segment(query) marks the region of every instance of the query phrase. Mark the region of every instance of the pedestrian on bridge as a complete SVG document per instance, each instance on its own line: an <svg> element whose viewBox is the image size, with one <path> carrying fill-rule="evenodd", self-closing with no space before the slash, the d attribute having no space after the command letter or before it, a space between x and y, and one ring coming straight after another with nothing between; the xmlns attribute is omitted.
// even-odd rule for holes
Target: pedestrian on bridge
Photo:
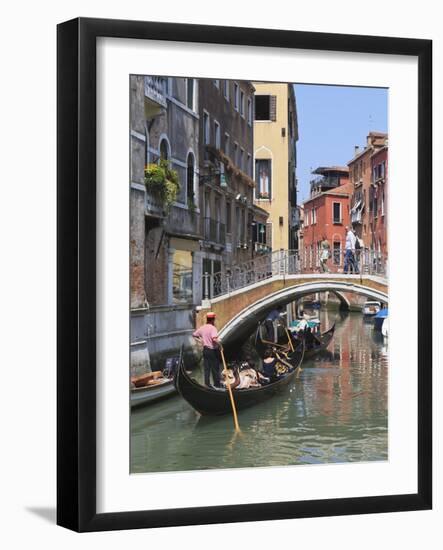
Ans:
<svg viewBox="0 0 443 550"><path fill-rule="evenodd" d="M327 265L327 260L331 257L330 246L330 245L325 235L323 235L323 239L320 246L321 250L320 251L320 268L322 272L326 272L329 273L329 269Z"/></svg>
<svg viewBox="0 0 443 550"><path fill-rule="evenodd" d="M344 273L347 274L348 270L352 273L359 273L358 267L355 258L356 237L353 231L347 226L345 227L346 233L345 249L344 266Z"/></svg>
<svg viewBox="0 0 443 550"><path fill-rule="evenodd" d="M214 387L221 387L220 365L219 358L219 341L218 332L215 326L216 315L212 312L208 312L206 318L206 323L203 325L192 334L194 338L203 345L204 379L205 385L210 387L210 377L212 377Z"/></svg>

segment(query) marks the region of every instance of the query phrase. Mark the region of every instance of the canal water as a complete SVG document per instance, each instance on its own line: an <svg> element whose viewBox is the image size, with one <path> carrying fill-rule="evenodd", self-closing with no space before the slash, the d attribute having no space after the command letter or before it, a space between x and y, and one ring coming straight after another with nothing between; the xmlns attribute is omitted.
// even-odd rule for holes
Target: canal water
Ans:
<svg viewBox="0 0 443 550"><path fill-rule="evenodd" d="M360 313L343 313L321 310L322 332L336 321L335 335L327 350L303 364L303 369L299 377L282 393L255 407L239 412L239 421L243 436L235 438L232 417L201 417L179 396L135 410L131 413L131 473L197 470L220 468L279 466L286 465L381 461L388 460L388 419L387 415L388 377L387 345Z"/></svg>

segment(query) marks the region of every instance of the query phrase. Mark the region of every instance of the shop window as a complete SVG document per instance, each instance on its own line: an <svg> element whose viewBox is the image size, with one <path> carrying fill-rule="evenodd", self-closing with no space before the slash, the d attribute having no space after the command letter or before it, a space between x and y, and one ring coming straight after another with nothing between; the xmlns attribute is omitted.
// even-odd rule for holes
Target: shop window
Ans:
<svg viewBox="0 0 443 550"><path fill-rule="evenodd" d="M187 304L193 302L192 283L193 283L192 272L192 253L189 251L175 250L173 257L173 275L172 279L173 289L173 300L175 304Z"/></svg>

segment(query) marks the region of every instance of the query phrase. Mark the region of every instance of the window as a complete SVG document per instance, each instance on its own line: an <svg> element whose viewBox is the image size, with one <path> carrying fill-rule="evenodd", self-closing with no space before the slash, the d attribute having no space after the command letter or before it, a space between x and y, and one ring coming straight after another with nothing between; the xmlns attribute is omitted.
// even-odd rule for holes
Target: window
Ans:
<svg viewBox="0 0 443 550"><path fill-rule="evenodd" d="M235 142L234 145L234 162L238 167L238 152L239 148L238 143Z"/></svg>
<svg viewBox="0 0 443 550"><path fill-rule="evenodd" d="M221 80L217 79L215 80L214 81L214 85L218 88L220 88L220 81Z"/></svg>
<svg viewBox="0 0 443 550"><path fill-rule="evenodd" d="M187 162L187 198L188 204L194 204L194 157L192 153L189 152Z"/></svg>
<svg viewBox="0 0 443 550"><path fill-rule="evenodd" d="M205 145L210 144L209 120L209 115L206 111L203 114L203 133L204 143Z"/></svg>
<svg viewBox="0 0 443 550"><path fill-rule="evenodd" d="M192 253L188 251L175 250L173 257L173 269L172 280L173 300L175 304L186 303L193 303L192 284Z"/></svg>
<svg viewBox="0 0 443 550"><path fill-rule="evenodd" d="M169 145L166 139L162 139L160 143L160 159L163 160L169 160Z"/></svg>
<svg viewBox="0 0 443 550"><path fill-rule="evenodd" d="M247 156L247 173L251 178L252 176L252 157L249 153Z"/></svg>
<svg viewBox="0 0 443 550"><path fill-rule="evenodd" d="M247 109L248 117L247 119L250 126L252 125L253 116L252 115L252 100L249 98L248 97L247 104Z"/></svg>
<svg viewBox="0 0 443 550"><path fill-rule="evenodd" d="M334 241L333 244L333 264L336 265L340 265L341 263L341 245L340 241Z"/></svg>
<svg viewBox="0 0 443 550"><path fill-rule="evenodd" d="M316 208L313 208L312 211L312 224L316 224L317 219L316 218Z"/></svg>
<svg viewBox="0 0 443 550"><path fill-rule="evenodd" d="M236 232L236 241L237 247L240 243L241 229L241 227L240 209L237 205L235 214L236 218L235 218L237 223Z"/></svg>
<svg viewBox="0 0 443 550"><path fill-rule="evenodd" d="M381 216L384 216L385 214L385 197L384 192L383 190L381 197Z"/></svg>
<svg viewBox="0 0 443 550"><path fill-rule="evenodd" d="M333 205L333 223L336 224L341 224L342 222L341 207L341 203L337 202L334 202Z"/></svg>
<svg viewBox="0 0 443 550"><path fill-rule="evenodd" d="M256 161L255 169L256 181L256 187L255 191L257 199L264 199L271 200L272 195L271 190L271 173L272 167L270 159L261 159Z"/></svg>
<svg viewBox="0 0 443 550"><path fill-rule="evenodd" d="M192 110L194 110L194 79L188 78L187 81L187 107Z"/></svg>
<svg viewBox="0 0 443 550"><path fill-rule="evenodd" d="M240 161L239 165L240 169L244 171L245 167L244 166L244 154L245 152L243 148L241 148L240 153Z"/></svg>
<svg viewBox="0 0 443 550"><path fill-rule="evenodd" d="M234 83L234 106L235 110L239 111L239 87L237 83Z"/></svg>
<svg viewBox="0 0 443 550"><path fill-rule="evenodd" d="M223 93L225 98L229 101L229 80L224 80L223 83Z"/></svg>
<svg viewBox="0 0 443 550"><path fill-rule="evenodd" d="M243 118L245 115L245 96L243 91L240 91L240 113Z"/></svg>
<svg viewBox="0 0 443 550"><path fill-rule="evenodd" d="M214 121L214 135L215 147L218 149L220 149L221 145L220 126L220 124L216 121Z"/></svg>
<svg viewBox="0 0 443 550"><path fill-rule="evenodd" d="M230 156L230 137L228 133L225 133L224 146L224 151L227 156Z"/></svg>
<svg viewBox="0 0 443 550"><path fill-rule="evenodd" d="M231 207L232 209L231 203L232 202L228 201L226 203L226 232L230 234L232 230L232 224Z"/></svg>
<svg viewBox="0 0 443 550"><path fill-rule="evenodd" d="M240 239L242 244L245 244L246 242L245 230L246 218L246 212L244 208L242 208L241 211L241 226Z"/></svg>
<svg viewBox="0 0 443 550"><path fill-rule="evenodd" d="M266 95L255 95L255 120L271 120L270 103L270 97L272 96Z"/></svg>

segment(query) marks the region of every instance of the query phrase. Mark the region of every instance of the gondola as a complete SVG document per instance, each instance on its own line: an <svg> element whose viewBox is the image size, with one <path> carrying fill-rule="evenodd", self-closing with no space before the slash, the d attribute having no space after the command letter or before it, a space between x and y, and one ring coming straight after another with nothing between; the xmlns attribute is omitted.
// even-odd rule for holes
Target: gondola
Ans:
<svg viewBox="0 0 443 550"><path fill-rule="evenodd" d="M333 337L335 330L335 322L331 328L320 335L320 344L314 347L305 349L304 355L304 359L308 359L310 358L319 352L327 348ZM263 355L264 351L266 347L276 345L271 342L262 339L261 330L262 325L259 325L256 332L255 341L255 346L259 355ZM286 333L284 337L279 338L278 347L280 347L283 352L288 352L289 346Z"/></svg>
<svg viewBox="0 0 443 550"><path fill-rule="evenodd" d="M230 414L232 410L229 396L229 392L225 389L216 389L202 385L190 377L186 371L182 357L174 379L175 387L184 399L197 411L202 415L215 416ZM233 394L237 410L241 410L256 405L280 392L290 384L296 378L297 368L302 364L304 353L304 344L302 343L295 351L289 354L287 359L291 364L293 368L290 372L280 378L275 382L256 388L233 390Z"/></svg>

